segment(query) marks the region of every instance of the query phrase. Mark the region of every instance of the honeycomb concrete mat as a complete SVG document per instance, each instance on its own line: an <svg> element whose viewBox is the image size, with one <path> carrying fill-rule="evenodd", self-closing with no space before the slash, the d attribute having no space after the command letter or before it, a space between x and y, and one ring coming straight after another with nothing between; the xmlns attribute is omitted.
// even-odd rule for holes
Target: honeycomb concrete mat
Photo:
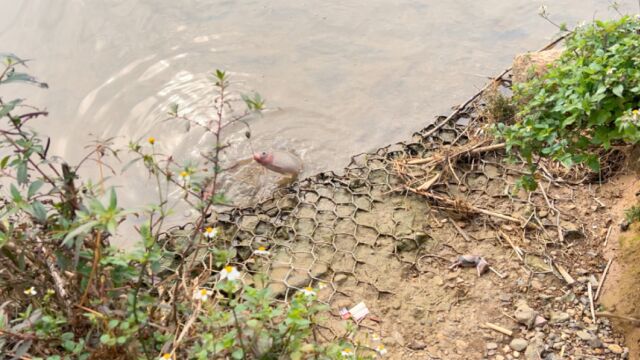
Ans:
<svg viewBox="0 0 640 360"><path fill-rule="evenodd" d="M238 208L219 214L215 221L235 250L235 264L247 274L267 274L268 286L279 300L286 301L296 292L310 286L318 290L318 299L331 307L320 334L326 340L348 335L347 322L340 319L339 311L364 301L372 313L357 324L360 330L357 338L349 340L373 348L374 334L388 347L392 358L476 359L486 356L485 342L487 338L508 343L509 337L491 332L482 326L485 322L504 323L517 299L526 299L532 304L566 294L566 284L557 266L571 268L577 255L589 252L606 229L608 218L600 210L592 191L577 191L573 186L579 176L548 164L538 190L533 192L514 191L516 181L526 169L508 160L503 148L490 145L482 153L474 150L491 142L485 123L482 100L476 99L447 118L441 117L406 141L353 157L343 174L322 173L277 190L267 199L251 207ZM480 276L472 269L449 269L452 262L461 254L483 255L494 271ZM586 258L583 268L600 271L604 261L596 250ZM548 282L545 299L528 290L543 279ZM256 256L254 251L262 247L269 251L270 256ZM199 252L198 260L211 261L207 252ZM244 281L253 282L252 276L245 276Z"/></svg>

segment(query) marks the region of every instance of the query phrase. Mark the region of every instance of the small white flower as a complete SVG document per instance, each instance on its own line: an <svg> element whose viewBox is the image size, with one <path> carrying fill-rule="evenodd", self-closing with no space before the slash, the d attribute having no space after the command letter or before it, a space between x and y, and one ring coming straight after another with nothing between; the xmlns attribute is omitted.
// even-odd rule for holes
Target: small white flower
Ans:
<svg viewBox="0 0 640 360"><path fill-rule="evenodd" d="M341 355L344 357L349 357L349 358L354 356L354 353L352 349L350 348L345 348L342 352L341 350Z"/></svg>
<svg viewBox="0 0 640 360"><path fill-rule="evenodd" d="M323 282L319 282L318 285L318 289L321 290L327 287L327 284Z"/></svg>
<svg viewBox="0 0 640 360"><path fill-rule="evenodd" d="M226 279L230 281L234 281L238 280L241 276L241 274L235 267L227 265L220 272L220 280L222 280Z"/></svg>
<svg viewBox="0 0 640 360"><path fill-rule="evenodd" d="M372 334L372 340L375 341L379 341L381 340L380 336L376 334Z"/></svg>
<svg viewBox="0 0 640 360"><path fill-rule="evenodd" d="M379 344L381 345L376 346L375 350L379 355L383 356L387 353L387 349L383 346L385 345Z"/></svg>
<svg viewBox="0 0 640 360"><path fill-rule="evenodd" d="M180 171L179 178L180 182L184 183L186 184L190 182L190 174L186 171L182 171L181 173Z"/></svg>
<svg viewBox="0 0 640 360"><path fill-rule="evenodd" d="M196 300L207 301L208 299L213 293L211 290L210 290L202 288L195 290L193 296L194 300Z"/></svg>
<svg viewBox="0 0 640 360"><path fill-rule="evenodd" d="M24 294L31 296L33 296L37 295L37 292L33 286L29 288L25 290L24 289Z"/></svg>
<svg viewBox="0 0 640 360"><path fill-rule="evenodd" d="M254 250L254 254L256 255L265 256L269 256L270 254L270 253L264 246L260 246L257 250Z"/></svg>
<svg viewBox="0 0 640 360"><path fill-rule="evenodd" d="M307 296L311 296L316 295L316 293L313 288L309 286L301 290L304 295Z"/></svg>
<svg viewBox="0 0 640 360"><path fill-rule="evenodd" d="M208 227L204 230L204 234L206 238L212 239L216 237L218 235L219 231L217 228Z"/></svg>

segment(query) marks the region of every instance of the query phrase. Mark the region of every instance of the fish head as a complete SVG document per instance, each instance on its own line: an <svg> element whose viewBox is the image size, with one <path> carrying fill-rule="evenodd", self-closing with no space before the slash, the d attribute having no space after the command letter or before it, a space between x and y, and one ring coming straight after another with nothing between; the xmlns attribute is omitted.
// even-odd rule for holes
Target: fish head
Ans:
<svg viewBox="0 0 640 360"><path fill-rule="evenodd" d="M269 164L273 163L273 154L269 152L261 151L263 152L257 152L253 154L253 159L257 162L264 165L265 164Z"/></svg>

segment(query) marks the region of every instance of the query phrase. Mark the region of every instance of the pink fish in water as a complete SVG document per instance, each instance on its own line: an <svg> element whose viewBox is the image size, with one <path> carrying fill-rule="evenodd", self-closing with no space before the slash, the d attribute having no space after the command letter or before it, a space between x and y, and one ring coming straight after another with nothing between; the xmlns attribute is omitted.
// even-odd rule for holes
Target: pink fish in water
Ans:
<svg viewBox="0 0 640 360"><path fill-rule="evenodd" d="M253 158L254 160L264 167L272 171L289 176L297 176L302 170L303 166L300 158L291 153L283 151L279 151L267 152L263 151L263 152L254 153Z"/></svg>

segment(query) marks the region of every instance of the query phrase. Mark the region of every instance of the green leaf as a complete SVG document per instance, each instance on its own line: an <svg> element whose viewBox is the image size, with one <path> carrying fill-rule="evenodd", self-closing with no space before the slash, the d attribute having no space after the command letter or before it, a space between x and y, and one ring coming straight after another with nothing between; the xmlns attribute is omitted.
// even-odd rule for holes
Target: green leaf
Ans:
<svg viewBox="0 0 640 360"><path fill-rule="evenodd" d="M84 224L76 228L72 231L67 234L64 239L62 243L62 246L68 246L74 238L82 234L86 234L99 224L99 222L94 220Z"/></svg>
<svg viewBox="0 0 640 360"><path fill-rule="evenodd" d="M600 170L600 162L597 156L589 156L586 161L587 164L591 170L595 172L599 172Z"/></svg>
<svg viewBox="0 0 640 360"><path fill-rule="evenodd" d="M35 84L43 88L48 88L48 84L39 81L32 76L25 73L20 73L12 71L7 74L3 80L0 80L0 84L4 84L18 82L28 83Z"/></svg>
<svg viewBox="0 0 640 360"><path fill-rule="evenodd" d="M624 86L621 84L619 84L612 88L612 92L617 96L621 98L624 90Z"/></svg>
<svg viewBox="0 0 640 360"><path fill-rule="evenodd" d="M10 161L11 156L10 155L6 155L0 162L0 169L5 169L7 166L9 159Z"/></svg>
<svg viewBox="0 0 640 360"><path fill-rule="evenodd" d="M13 201L17 203L17 202L21 202L23 200L22 196L19 191L14 184L11 184L10 187L10 191L12 198Z"/></svg>
<svg viewBox="0 0 640 360"><path fill-rule="evenodd" d="M43 204L38 201L36 201L31 204L32 212L32 214L36 220L40 223L45 223L47 220L47 211Z"/></svg>
<svg viewBox="0 0 640 360"><path fill-rule="evenodd" d="M232 356L233 359L244 359L244 354L243 349L235 349L237 350L233 351Z"/></svg>
<svg viewBox="0 0 640 360"><path fill-rule="evenodd" d="M0 111L0 117L3 117L10 113L14 108L22 102L22 100L18 99L16 99L2 105L1 104Z"/></svg>
<svg viewBox="0 0 640 360"><path fill-rule="evenodd" d="M111 187L110 196L109 206L108 210L116 210L117 208L117 196L115 190L112 188Z"/></svg>
<svg viewBox="0 0 640 360"><path fill-rule="evenodd" d="M34 196L37 192L44 184L44 183L42 180L38 179L30 184L28 191L27 198L30 198Z"/></svg>
<svg viewBox="0 0 640 360"><path fill-rule="evenodd" d="M26 161L21 161L17 166L17 171L16 175L18 183L21 185L26 184L28 181L28 170Z"/></svg>

